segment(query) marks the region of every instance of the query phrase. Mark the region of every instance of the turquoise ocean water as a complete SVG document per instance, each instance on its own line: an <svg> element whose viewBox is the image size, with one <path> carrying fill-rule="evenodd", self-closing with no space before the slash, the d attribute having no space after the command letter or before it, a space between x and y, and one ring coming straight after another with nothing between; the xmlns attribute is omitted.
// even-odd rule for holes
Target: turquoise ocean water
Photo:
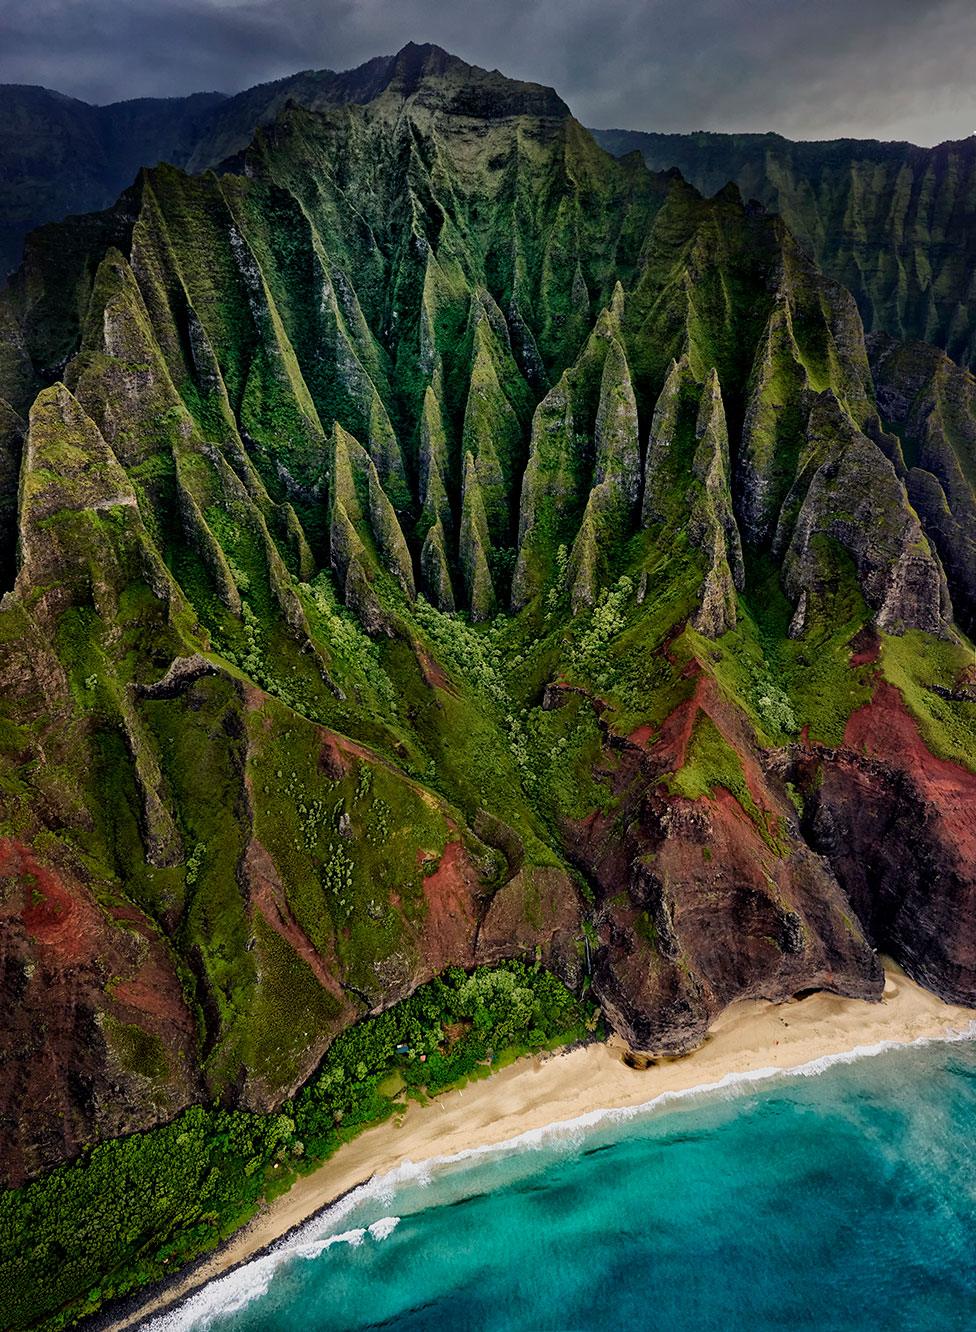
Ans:
<svg viewBox="0 0 976 1332"><path fill-rule="evenodd" d="M636 1115L593 1117L573 1128L528 1136L508 1149L413 1169L357 1191L263 1257L213 1283L173 1311L146 1324L153 1332L353 1332L383 1328L394 1332L654 1329L738 1332L862 1332L976 1332L976 1042L971 1040L902 1048L668 1101Z"/></svg>

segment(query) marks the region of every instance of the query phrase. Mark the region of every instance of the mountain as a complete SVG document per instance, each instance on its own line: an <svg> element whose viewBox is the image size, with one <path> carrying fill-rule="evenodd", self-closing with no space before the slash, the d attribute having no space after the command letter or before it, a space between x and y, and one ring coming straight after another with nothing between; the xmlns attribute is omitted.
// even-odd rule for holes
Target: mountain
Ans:
<svg viewBox="0 0 976 1332"><path fill-rule="evenodd" d="M976 250L976 138L925 149L911 144L858 140L794 142L775 134L667 134L622 130L592 130L597 142L617 157L638 150L654 172L676 168L707 197L734 180L746 200L754 198L779 215L824 270L854 293L866 330L936 344L964 366L976 364L976 316L972 311ZM39 88L0 84L0 274L20 262L25 235L40 224L110 206L142 166L166 160L195 173L215 168L247 146L256 132L292 103L317 112L345 104L366 104L393 86L406 91L412 81L436 72L442 108L488 119L507 113L565 115L568 108L551 88L506 79L471 66L434 46L411 44L395 55L378 57L350 71L306 71L229 96L209 92L174 99L142 99L97 107Z"/></svg>
<svg viewBox="0 0 976 1332"><path fill-rule="evenodd" d="M940 996L975 1001L973 561L974 378L936 349L865 336L854 297L818 268L782 220L728 186L708 199L680 177L604 152L551 92L469 68L434 48L408 48L336 106L286 106L216 173L148 168L109 210L36 230L0 303L0 867L5 885L0 980L11 1016L0 1062L0 1154L10 1188L0 1196L0 1263L12 1326L59 1326L216 1244L288 1172L325 1155L355 1126L392 1112L401 1087L441 1086L505 1046L574 1038L599 1016L638 1051L669 1054L696 1046L722 1008L741 997L783 999L812 988L879 1000L882 948ZM395 1061L406 1046L430 1053L429 1067Z"/></svg>
<svg viewBox="0 0 976 1332"><path fill-rule="evenodd" d="M976 136L926 149L907 143L852 139L794 142L775 134L665 134L618 130L594 130L594 138L615 156L638 151L652 170L676 168L703 193L711 194L734 180L746 198L755 198L780 215L821 267L855 295L866 328L900 338L934 343L963 365L976 366L976 321L972 308L976 268Z"/></svg>
<svg viewBox="0 0 976 1332"><path fill-rule="evenodd" d="M218 94L198 94L187 98L133 100L99 108L39 87L0 84L0 276L20 262L24 237L37 225L109 206L133 179L142 165L166 159L184 160L208 114L224 99Z"/></svg>
<svg viewBox="0 0 976 1332"><path fill-rule="evenodd" d="M441 74L436 95L468 114L489 117L498 113L499 79L434 47L410 44L395 56L377 57L350 71L306 71L229 96L206 92L181 98L132 100L97 107L43 88L0 84L0 275L20 263L24 237L37 226L75 214L107 208L134 179L140 167L167 160L195 172L212 168L248 145L258 127L270 123L291 101L315 111L342 104L368 102L393 84L405 91L412 81L437 68ZM566 114L566 107L551 89L505 79L505 95L509 109L531 114Z"/></svg>

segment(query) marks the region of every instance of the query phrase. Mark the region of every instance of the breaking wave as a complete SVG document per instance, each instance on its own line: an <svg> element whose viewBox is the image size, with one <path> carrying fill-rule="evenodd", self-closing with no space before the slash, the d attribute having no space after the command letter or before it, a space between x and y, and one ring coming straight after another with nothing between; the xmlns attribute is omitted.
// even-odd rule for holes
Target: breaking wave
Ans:
<svg viewBox="0 0 976 1332"><path fill-rule="evenodd" d="M435 1156L417 1162L406 1161L393 1170L370 1178L274 1244L267 1251L207 1283L177 1304L142 1323L145 1332L201 1332L216 1320L235 1313L267 1293L274 1273L282 1264L301 1258L314 1260L333 1247L384 1241L395 1229L401 1218L387 1214L366 1226L340 1230L341 1222L373 1201L386 1206L404 1184L426 1185L437 1169L487 1157L548 1148L575 1148L595 1128L633 1121L672 1104L725 1093L732 1095L753 1085L778 1079L815 1077L834 1065L849 1064L896 1050L976 1039L976 1020L965 1027L909 1041L886 1040L821 1057L792 1068L769 1067L730 1073L716 1081L664 1092L632 1107L599 1109L519 1134L497 1144L475 1146L455 1153Z"/></svg>

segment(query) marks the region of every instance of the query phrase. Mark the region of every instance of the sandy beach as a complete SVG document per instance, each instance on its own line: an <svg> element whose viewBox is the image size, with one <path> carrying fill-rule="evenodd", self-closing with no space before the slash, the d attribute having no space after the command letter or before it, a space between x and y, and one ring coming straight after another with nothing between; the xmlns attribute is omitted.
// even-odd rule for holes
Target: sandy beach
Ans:
<svg viewBox="0 0 976 1332"><path fill-rule="evenodd" d="M340 1149L328 1162L298 1182L216 1252L181 1280L150 1291L123 1317L104 1325L112 1330L132 1327L200 1286L249 1259L358 1184L403 1165L506 1143L527 1133L604 1110L638 1107L665 1095L769 1071L793 1069L885 1043L904 1044L966 1031L976 1018L976 1011L942 1003L887 961L884 999L874 1004L821 993L781 1005L749 1000L732 1005L718 1018L703 1046L689 1055L636 1070L623 1061L624 1047L613 1040L550 1056L525 1058L489 1077L422 1105L411 1104L401 1116L368 1130Z"/></svg>

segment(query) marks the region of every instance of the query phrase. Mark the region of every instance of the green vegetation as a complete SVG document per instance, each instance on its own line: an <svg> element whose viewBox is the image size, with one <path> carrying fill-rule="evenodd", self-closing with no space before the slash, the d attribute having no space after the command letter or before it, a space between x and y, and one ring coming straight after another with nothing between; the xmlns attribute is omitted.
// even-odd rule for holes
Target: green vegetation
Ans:
<svg viewBox="0 0 976 1332"><path fill-rule="evenodd" d="M672 792L689 799L695 799L708 794L717 786L721 786L738 799L753 817L759 817L746 783L740 759L733 747L726 741L709 717L702 715L696 721L683 766L669 779L669 786Z"/></svg>
<svg viewBox="0 0 976 1332"><path fill-rule="evenodd" d="M852 640L870 616L849 560L835 550L837 581L816 617L799 639L788 636L793 610L782 589L779 569L770 557L753 557L748 564L746 591L740 599L740 615L736 628L723 636L714 652L699 635L688 632L689 646L704 659L711 657L713 673L727 691L747 711L759 736L769 745L788 743L805 729L810 738L829 744L840 744L850 712L871 700L874 664L851 667Z"/></svg>
<svg viewBox="0 0 976 1332"><path fill-rule="evenodd" d="M683 766L667 779L667 787L672 794L694 799L711 795L717 787L721 787L734 797L756 825L762 837L772 847L774 843L766 817L756 804L745 777L740 758L733 747L726 741L710 718L703 713L696 720Z"/></svg>
<svg viewBox="0 0 976 1332"><path fill-rule="evenodd" d="M899 689L909 710L918 719L922 736L933 753L969 768L973 768L976 752L976 701L947 698L935 691L940 688L948 693L952 692L960 675L974 665L974 650L960 642L935 640L914 630L900 637L884 635L881 655L881 670L885 679Z"/></svg>
<svg viewBox="0 0 976 1332"><path fill-rule="evenodd" d="M868 330L882 329L897 337L924 339L946 348L959 363L973 364L976 336L972 318L960 318L956 296L958 275L972 270L974 247L972 223L972 184L976 155L966 139L934 151L907 143L860 140L794 142L775 134L662 134L623 130L595 130L596 141L616 155L640 151L651 170L677 169L708 198L732 180L749 196L779 214L824 270L853 291ZM940 217L947 219L938 231L932 227L924 200L939 199Z"/></svg>
<svg viewBox="0 0 976 1332"><path fill-rule="evenodd" d="M944 357L871 345L880 401L905 418L878 426L866 343L850 296L818 272L775 216L605 155L550 94L416 50L334 107L319 76L302 76L295 101L247 146L240 105L211 141L241 153L228 173L146 170L115 209L36 236L29 268L0 293L0 506L0 566L17 579L0 603L0 870L21 995L0 1065L0 1091L29 1108L0 1125L0 1148L26 1189L2 1197L8 1282L26 1322L32 1281L62 1320L213 1245L265 1198L360 1127L512 1055L581 1035L592 1017L542 966L586 995L614 977L613 1018L634 1041L657 1041L661 1012L688 1011L683 1032L704 1030L732 975L765 992L806 967L864 994L877 964L826 863L810 869L817 800L838 797L818 776L884 679L898 688L932 752L976 768L976 705L966 628L972 628L976 390ZM721 935L737 956L722 977L697 935L736 893L752 903ZM699 836L729 794L747 817L722 820L728 856ZM54 1141L83 1162L44 1175ZM474 959L535 958L466 977ZM73 1030L52 1062L43 1032ZM95 1145L126 1128L160 1124L149 1133ZM810 899L822 883L841 905Z"/></svg>
<svg viewBox="0 0 976 1332"><path fill-rule="evenodd" d="M378 1017L365 1020L335 1040L320 1070L300 1094L269 1115L194 1106L163 1127L97 1145L76 1164L60 1167L24 1189L0 1193L0 1279L3 1283L5 1327L57 1329L209 1250L250 1217L269 1194L278 1194L296 1174L313 1168L358 1131L403 1109L405 1093L433 1095L512 1055L587 1038L595 1030L595 1012L544 971L512 963L494 970L451 970ZM155 1054L136 1045L131 1054L143 1060ZM397 1055L399 1045L409 1045L409 1054Z"/></svg>

